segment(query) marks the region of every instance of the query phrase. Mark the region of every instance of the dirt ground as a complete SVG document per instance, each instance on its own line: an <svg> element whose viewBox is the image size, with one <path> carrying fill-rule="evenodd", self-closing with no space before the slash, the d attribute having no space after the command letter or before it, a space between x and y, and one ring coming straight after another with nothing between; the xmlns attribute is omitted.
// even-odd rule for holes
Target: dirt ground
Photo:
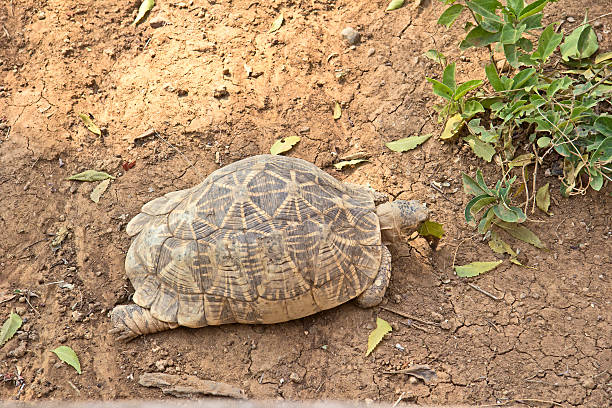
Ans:
<svg viewBox="0 0 612 408"><path fill-rule="evenodd" d="M559 181L541 171L538 178L551 183L553 217L535 212L530 223L550 249L542 251L517 243L525 268L505 262L493 272L470 280L454 277L451 265L496 259L486 243L465 223L462 211L469 198L462 191L461 172L472 172L483 163L459 144L442 145L435 137L409 153L392 153L383 143L406 136L440 131L431 107L436 101L423 77L439 75L439 68L422 55L433 47L458 61L458 79L484 74L485 56L471 50L459 59L457 44L462 28L447 30L435 23L445 6L433 0L385 14L386 1L160 1L146 23L136 27L131 25L140 1L80 0L2 0L0 10L0 321L15 311L26 320L20 332L0 350L0 373L8 376L19 367L24 383L19 400L66 399L164 398L160 391L139 386L137 377L145 372L183 373L234 384L255 399L339 399L428 404L509 404L519 401L532 406L609 406L612 393L611 198L605 193L565 199L559 195ZM384 305L414 316L410 320L379 307L364 311L351 303L301 320L269 326L229 326L174 330L122 343L114 341L107 312L117 304L127 303L133 290L125 277L123 263L130 242L124 227L145 202L168 192L192 186L218 167L255 154L266 153L277 138L298 134L303 140L287 154L313 162L341 180L365 184L403 199L422 199L431 208L433 220L443 223L447 233L434 251L421 238L395 249L392 281ZM609 13L608 0L562 0L546 9L546 21L565 20L566 31L580 24L586 7L591 17ZM69 182L65 177L86 169L103 170L117 176L97 205L89 198L95 183ZM394 330L368 358L364 357L368 334L378 316L390 322ZM70 345L78 355L84 372L80 376L49 351L60 345ZM427 363L438 375L428 383L388 372ZM337 171L330 166L339 158L358 152L370 153L370 161L356 168ZM611 50L612 16L605 16L595 24L603 50ZM361 42L351 49L340 35L347 25L361 32ZM102 137L87 131L77 114L90 113L102 130ZM0 398L15 399L19 390L11 380L0 383ZM49 243L63 226L70 232L57 251ZM285 23L275 34L267 31L280 11ZM339 121L332 118L334 100L344 109ZM430 181L445 183L443 195L431 187ZM138 137L153 127L161 137ZM487 291L492 297L474 289L467 282ZM492 179L496 170L491 165L486 172ZM133 162L136 166L126 171L122 165ZM153 29L151 20L166 24Z"/></svg>

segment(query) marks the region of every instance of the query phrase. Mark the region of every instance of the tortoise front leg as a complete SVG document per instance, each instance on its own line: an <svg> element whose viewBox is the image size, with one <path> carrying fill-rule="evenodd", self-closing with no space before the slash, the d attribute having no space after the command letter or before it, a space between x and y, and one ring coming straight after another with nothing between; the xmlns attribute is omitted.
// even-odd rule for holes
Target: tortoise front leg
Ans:
<svg viewBox="0 0 612 408"><path fill-rule="evenodd" d="M111 312L111 321L114 327L110 332L112 334L117 334L117 340L122 340L129 341L140 335L149 334L176 328L179 324L164 322L157 319L151 315L150 311L134 304L128 305L120 305L115 307Z"/></svg>
<svg viewBox="0 0 612 408"><path fill-rule="evenodd" d="M389 284L391 272L391 261L392 259L391 254L387 247L383 245L383 251L381 263L378 273L372 285L356 298L356 302L359 307L366 308L375 306L381 303Z"/></svg>

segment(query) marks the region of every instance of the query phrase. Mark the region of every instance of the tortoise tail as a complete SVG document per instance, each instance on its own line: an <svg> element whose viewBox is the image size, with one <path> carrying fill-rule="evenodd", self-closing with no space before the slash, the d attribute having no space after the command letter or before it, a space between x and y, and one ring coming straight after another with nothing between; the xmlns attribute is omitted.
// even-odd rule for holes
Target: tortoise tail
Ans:
<svg viewBox="0 0 612 408"><path fill-rule="evenodd" d="M175 323L164 322L153 317L148 309L145 309L135 304L121 305L115 307L111 312L111 321L114 327L109 333L117 335L117 340L130 341L140 335L149 334L176 328L179 324Z"/></svg>

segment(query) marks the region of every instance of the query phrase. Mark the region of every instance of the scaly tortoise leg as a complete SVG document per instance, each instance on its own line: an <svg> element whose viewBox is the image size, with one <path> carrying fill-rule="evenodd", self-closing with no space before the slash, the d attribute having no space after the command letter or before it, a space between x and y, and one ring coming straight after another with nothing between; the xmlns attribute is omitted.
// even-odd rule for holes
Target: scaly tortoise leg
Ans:
<svg viewBox="0 0 612 408"><path fill-rule="evenodd" d="M356 302L359 307L366 308L375 306L381 303L389 284L391 272L391 261L392 259L391 254L387 247L383 245L383 252L379 271L372 285L356 298Z"/></svg>
<svg viewBox="0 0 612 408"><path fill-rule="evenodd" d="M129 341L140 335L149 334L176 328L179 324L164 322L157 319L151 315L150 311L134 304L116 306L111 312L111 321L114 327L110 332L112 334L117 334L117 340L122 340Z"/></svg>

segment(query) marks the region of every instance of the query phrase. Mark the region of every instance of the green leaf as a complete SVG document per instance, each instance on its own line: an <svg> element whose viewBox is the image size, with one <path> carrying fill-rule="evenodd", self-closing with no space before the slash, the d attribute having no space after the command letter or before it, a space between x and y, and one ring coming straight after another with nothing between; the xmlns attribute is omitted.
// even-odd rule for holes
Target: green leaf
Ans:
<svg viewBox="0 0 612 408"><path fill-rule="evenodd" d="M591 26L587 24L588 25L582 25L576 28L570 35L566 37L563 43L560 47L560 49L563 60L567 61L570 59L580 59L589 57L597 51L598 47L597 38L595 33Z"/></svg>
<svg viewBox="0 0 612 408"><path fill-rule="evenodd" d="M445 69L443 73L443 78L442 83L448 87L454 92L456 88L455 73L456 64L454 63L450 63Z"/></svg>
<svg viewBox="0 0 612 408"><path fill-rule="evenodd" d="M530 52L533 50L533 43L529 40L528 39L523 37L518 40L516 44L517 46L518 47L525 51Z"/></svg>
<svg viewBox="0 0 612 408"><path fill-rule="evenodd" d="M270 150L271 154L277 155L290 150L290 149L302 139L298 136L288 136L290 137L283 138L276 141L272 146Z"/></svg>
<svg viewBox="0 0 612 408"><path fill-rule="evenodd" d="M21 326L22 324L22 319L19 315L15 313L11 313L6 321L5 321L0 330L0 348L9 340L10 340Z"/></svg>
<svg viewBox="0 0 612 408"><path fill-rule="evenodd" d="M471 223L474 219L473 215L478 213L484 207L497 201L496 197L492 197L487 194L482 194L472 199L466 206L464 210L464 215L466 222Z"/></svg>
<svg viewBox="0 0 612 408"><path fill-rule="evenodd" d="M555 80L548 86L547 91L547 95L550 99L551 98L560 90L565 90L569 88L573 81L569 77L565 76L563 77Z"/></svg>
<svg viewBox="0 0 612 408"><path fill-rule="evenodd" d="M474 277L492 270L499 266L503 261L499 261L483 262L473 262L469 264L461 266L455 266L455 271L458 277Z"/></svg>
<svg viewBox="0 0 612 408"><path fill-rule="evenodd" d="M454 91L451 89L446 85L434 79L426 77L427 81L433 84L433 93L447 100L452 100L452 96Z"/></svg>
<svg viewBox="0 0 612 408"><path fill-rule="evenodd" d="M107 173L99 171L93 170L87 170L80 173L72 175L66 179L68 180L85 181L90 182L101 181L107 179L115 179L115 177Z"/></svg>
<svg viewBox="0 0 612 408"><path fill-rule="evenodd" d="M519 25L516 29L512 23L507 23L503 25L500 41L503 44L516 44L518 40L522 37L522 35L526 28L524 24Z"/></svg>
<svg viewBox="0 0 612 408"><path fill-rule="evenodd" d="M549 146L552 139L549 137L540 137L539 139L538 137L537 144L539 148L549 147L547 146Z"/></svg>
<svg viewBox="0 0 612 408"><path fill-rule="evenodd" d="M514 68L518 68L519 66L519 56L518 51L516 45L512 44L504 44L503 46L504 54L509 65L513 67Z"/></svg>
<svg viewBox="0 0 612 408"><path fill-rule="evenodd" d="M549 183L548 183L538 189L536 195L536 204L541 211L548 213L550 202Z"/></svg>
<svg viewBox="0 0 612 408"><path fill-rule="evenodd" d="M386 10L386 11L390 11L395 10L401 8L404 4L404 0L391 0Z"/></svg>
<svg viewBox="0 0 612 408"><path fill-rule="evenodd" d="M519 208L514 206L508 206L502 203L501 203L493 207L493 211L497 217L506 222L511 223L518 223L522 222L526 220L526 216L523 211Z"/></svg>
<svg viewBox="0 0 612 408"><path fill-rule="evenodd" d="M83 122L88 130L89 130L93 133L99 136L101 136L101 132L100 130L95 124L91 118L88 114L80 113L79 116L80 118Z"/></svg>
<svg viewBox="0 0 612 408"><path fill-rule="evenodd" d="M464 173L462 173L462 180L465 194L468 194L477 196L486 195L491 195L480 187L478 183L472 178Z"/></svg>
<svg viewBox="0 0 612 408"><path fill-rule="evenodd" d="M520 71L513 79L511 89L517 89L523 86L536 72L537 71L533 68L528 68Z"/></svg>
<svg viewBox="0 0 612 408"><path fill-rule="evenodd" d="M523 226L498 220L494 220L496 225L502 228L515 238L521 240L534 246L538 248L547 248L540 240L537 235L527 228Z"/></svg>
<svg viewBox="0 0 612 408"><path fill-rule="evenodd" d="M552 54L562 41L563 35L559 33L555 33L555 23L552 23L545 28L540 36L538 43L538 47L536 51L532 54L532 58L535 58L545 63Z"/></svg>
<svg viewBox="0 0 612 408"><path fill-rule="evenodd" d="M606 137L597 148L591 155L590 162L594 163L598 161L604 163L609 163L612 158L612 137Z"/></svg>
<svg viewBox="0 0 612 408"><path fill-rule="evenodd" d="M444 232L443 225L439 223L428 220L422 223L418 231L420 236L427 237L442 238Z"/></svg>
<svg viewBox="0 0 612 408"><path fill-rule="evenodd" d="M484 112L485 110L481 103L473 99L469 99L471 100L466 101L462 114L462 117L467 120L471 118L478 113Z"/></svg>
<svg viewBox="0 0 612 408"><path fill-rule="evenodd" d="M496 143L499 138L497 132L496 134L495 129L491 130L486 129L480 125L480 118L476 119L473 119L468 123L468 127L473 135L480 135L479 138L481 141L489 143Z"/></svg>
<svg viewBox="0 0 612 408"><path fill-rule="evenodd" d="M492 230L491 233L491 237L488 244L493 251L499 254L507 253L512 257L516 257L517 253L511 248L511 246L500 238L496 231Z"/></svg>
<svg viewBox="0 0 612 408"><path fill-rule="evenodd" d="M90 198L94 203L98 203L101 197L107 189L110 184L110 179L108 179L101 181L94 189L90 194Z"/></svg>
<svg viewBox="0 0 612 408"><path fill-rule="evenodd" d="M486 19L495 21L499 21L500 17L496 13L496 9L502 5L496 0L474 0L472 1L466 1L467 6L473 11L481 16Z"/></svg>
<svg viewBox="0 0 612 408"><path fill-rule="evenodd" d="M52 350L58 357L59 359L73 367L77 371L78 375L82 373L80 363L78 357L74 351L74 350L67 346L60 346L53 350Z"/></svg>
<svg viewBox="0 0 612 408"><path fill-rule="evenodd" d="M477 26L471 30L460 44L460 49L465 50L471 47L483 47L495 42L499 41L501 34L500 32L492 33L488 32L481 27Z"/></svg>
<svg viewBox="0 0 612 408"><path fill-rule="evenodd" d="M465 122L463 119L461 114L456 114L449 118L445 126L445 128L440 137L440 139L445 140L453 139L463 126Z"/></svg>
<svg viewBox="0 0 612 408"><path fill-rule="evenodd" d="M597 51L598 47L598 43L596 33L590 25L587 25L585 29L581 33L578 40L577 45L578 54L580 58L586 58L591 56Z"/></svg>
<svg viewBox="0 0 612 408"><path fill-rule="evenodd" d="M425 134L427 135L409 137L386 143L385 145L391 150L397 152L403 152L411 150L423 143L430 138L433 134Z"/></svg>
<svg viewBox="0 0 612 408"><path fill-rule="evenodd" d="M482 85L483 81L481 80L469 80L464 83L458 86L455 91L454 96L454 100L457 101L470 91Z"/></svg>
<svg viewBox="0 0 612 408"><path fill-rule="evenodd" d="M481 234L485 234L490 228L493 221L495 217L492 206L485 213L478 225L478 232Z"/></svg>
<svg viewBox="0 0 612 408"><path fill-rule="evenodd" d="M365 162L369 161L366 159L352 159L354 160L342 161L334 164L334 167L338 170L340 170L346 166L353 166L359 163Z"/></svg>
<svg viewBox="0 0 612 408"><path fill-rule="evenodd" d="M541 19L542 21L543 15L543 14L539 13L541 14L535 14L526 18L525 17L522 21L521 19L522 23L526 25L526 30L528 31L542 28Z"/></svg>
<svg viewBox="0 0 612 408"><path fill-rule="evenodd" d="M377 327L369 334L368 341L368 346L366 354L366 357L373 351L383 338L385 334L386 334L392 331L392 328L389 323L382 319L377 317L376 321Z"/></svg>
<svg viewBox="0 0 612 408"><path fill-rule="evenodd" d="M155 0L143 0L139 8L139 10L135 19L132 25L136 25L143 21L146 17L147 15L154 6L155 4Z"/></svg>
<svg viewBox="0 0 612 408"><path fill-rule="evenodd" d="M469 136L463 139L468 143L475 155L481 158L490 163L493 157L496 152L494 146L489 143L483 141L473 136Z"/></svg>
<svg viewBox="0 0 612 408"><path fill-rule="evenodd" d="M507 0L507 4L510 8L516 17L518 17L523 9L524 7L524 0Z"/></svg>
<svg viewBox="0 0 612 408"><path fill-rule="evenodd" d="M590 179L589 184L592 189L599 192L603 185L604 179L603 180L603 175L600 171L593 167L590 167L589 170Z"/></svg>
<svg viewBox="0 0 612 408"><path fill-rule="evenodd" d="M607 137L612 137L612 116L604 114L597 118L593 125L595 129L603 135Z"/></svg>
<svg viewBox="0 0 612 408"><path fill-rule="evenodd" d="M279 30L282 25L284 21L284 18L283 13L280 13L276 19L273 22L268 32L271 33L276 31Z"/></svg>
<svg viewBox="0 0 612 408"><path fill-rule="evenodd" d="M437 23L446 26L448 29L452 25L464 9L464 6L460 4L454 4L445 10L439 18Z"/></svg>
<svg viewBox="0 0 612 408"><path fill-rule="evenodd" d="M493 62L485 67L485 72L488 79L490 83L494 90L498 92L505 91L506 87L500 79Z"/></svg>
<svg viewBox="0 0 612 408"><path fill-rule="evenodd" d="M333 119L336 120L340 118L342 114L342 111L340 103L336 101L334 104L333 113Z"/></svg>
<svg viewBox="0 0 612 408"><path fill-rule="evenodd" d="M477 170L476 175L476 180L480 188L482 189L488 194L492 196L496 193L488 187L484 180L483 174L482 174L481 170Z"/></svg>
<svg viewBox="0 0 612 408"><path fill-rule="evenodd" d="M446 64L446 59L444 55L436 50L432 49L429 49L425 54L426 57L432 60L437 63L444 65Z"/></svg>
<svg viewBox="0 0 612 408"><path fill-rule="evenodd" d="M532 3L526 6L521 12L519 16L519 20L522 20L533 15L542 11L546 4L549 0L537 0Z"/></svg>

